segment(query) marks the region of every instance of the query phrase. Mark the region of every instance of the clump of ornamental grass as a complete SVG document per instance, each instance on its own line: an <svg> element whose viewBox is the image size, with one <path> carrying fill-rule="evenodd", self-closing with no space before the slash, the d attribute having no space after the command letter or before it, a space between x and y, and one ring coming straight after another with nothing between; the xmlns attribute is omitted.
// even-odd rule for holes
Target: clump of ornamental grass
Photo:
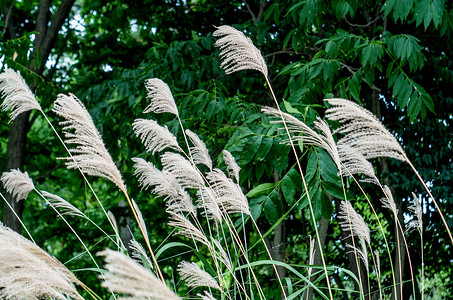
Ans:
<svg viewBox="0 0 453 300"><path fill-rule="evenodd" d="M132 126L134 132L148 153L157 156L160 161L160 168L143 158L133 158L135 173L142 188L148 189L165 202L170 226L174 227L176 234L188 239L196 252L206 254L200 263L182 261L178 267L179 276L189 288L205 289L197 295L200 299L266 298L255 266L272 264L284 299L288 296L271 255L257 224L251 216L249 204L239 184L239 167L231 153L225 150L221 153L227 170L214 167L207 147L197 134L184 128L174 99L169 86L160 79L152 78L145 82L149 102L143 113L170 113L178 119L185 144L181 145L167 127L159 125L157 121L143 118L135 120ZM342 99L325 99L330 106L326 113L326 119L339 122L340 127L332 132L327 122L318 117L312 128L293 116L282 111L269 80L267 66L261 52L245 34L229 26L218 26L213 35L218 38L215 45L220 49L221 66L227 74L243 70L255 70L263 74L277 108L264 107L262 111L271 117L273 123L282 124L288 145L292 148L306 195L313 229L315 233L328 295L316 287L311 279L313 272L314 240L310 243L309 278L296 277L308 287L312 287L325 299L334 299L329 272L334 269L326 264L311 200L296 147L298 141L306 146L322 148L329 154L336 166L344 188L343 178L353 178L361 173L369 181L380 185L370 160L381 157L389 157L407 162L423 182L397 141L375 116L353 102ZM133 240L130 246L132 258L124 252L107 249L99 253L105 260L105 272L100 275L103 286L120 299L181 299L167 285L151 246L146 221L135 201L129 196L122 176L105 146L86 108L76 96L60 94L54 104L53 112L63 119L60 123L63 128L64 140L55 132L70 156L64 158L68 169L78 169L92 190L85 175L105 178L119 188L128 202L147 247ZM72 273L30 241L0 225L0 255L6 263L0 266L0 295L5 298L23 298L36 299L46 297L64 299L68 297L81 298L74 285L83 285ZM7 191L18 199L25 199L31 191L36 191L56 212L78 238L98 269L100 268L88 248L62 215L70 215L89 220L85 214L69 202L54 194L37 190L27 172L12 170L3 174L1 179ZM12 120L22 113L34 109L39 111L54 129L30 90L18 72L8 69L0 75L0 90L4 99L0 108L11 111ZM352 244L347 246L355 254L356 262L360 258L368 272L371 246L370 230L364 220L354 209L350 201L342 201L338 213L339 226L350 235ZM234 221L238 217L251 220L270 260L262 261L250 261L249 252L241 238ZM417 228L422 239L422 213L418 201L414 201L412 209L416 216L409 224L409 228ZM112 240L120 250L126 249L120 242L118 226L112 214L106 212L99 200L100 205L113 228L117 241ZM397 211L389 188L382 187L384 194L383 207L391 209L396 219ZM373 257L378 281L380 280L379 255ZM445 225L445 220L436 202L425 185ZM238 278L237 272L246 269L246 278ZM293 298L302 294L302 290L292 293ZM277 262L290 270L295 269L282 262ZM360 287L365 284L359 275ZM379 284L380 298L384 297ZM382 230L377 214L371 206ZM390 250L385 240L391 263ZM370 296L361 291L361 297ZM446 227L453 244L450 230ZM403 233L404 224L399 224Z"/></svg>

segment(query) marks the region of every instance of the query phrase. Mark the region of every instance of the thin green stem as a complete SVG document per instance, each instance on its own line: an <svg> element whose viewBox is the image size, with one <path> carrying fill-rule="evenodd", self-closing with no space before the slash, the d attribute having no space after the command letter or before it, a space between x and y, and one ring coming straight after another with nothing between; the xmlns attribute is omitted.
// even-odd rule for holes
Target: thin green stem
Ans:
<svg viewBox="0 0 453 300"><path fill-rule="evenodd" d="M405 160L410 166L424 187L430 197L435 205L436 210L437 210L446 229L450 239L450 240L453 245L453 237L450 230L448 225L437 203L437 202L429 189L426 185L424 181L414 166L405 154L403 153Z"/></svg>
<svg viewBox="0 0 453 300"><path fill-rule="evenodd" d="M16 212L11 205L3 195L3 194L0 193L1 196L5 203L6 203L22 226L30 238L33 243L36 244L32 236L25 225L19 217Z"/></svg>
<svg viewBox="0 0 453 300"><path fill-rule="evenodd" d="M333 296L331 288L328 274L321 243L318 230L317 228L315 216L310 197L309 192L302 168L298 158L297 152L295 148L294 143L291 137L290 133L276 97L271 85L267 76L264 76L267 83L269 89L274 100L285 128L292 150L296 158L297 165L301 176L304 188L306 192L311 218L313 222L313 226L316 234L318 244L321 254L321 258L325 273L327 285L329 291L330 299L333 300ZM274 267L277 276L281 286L281 281L275 266Z"/></svg>

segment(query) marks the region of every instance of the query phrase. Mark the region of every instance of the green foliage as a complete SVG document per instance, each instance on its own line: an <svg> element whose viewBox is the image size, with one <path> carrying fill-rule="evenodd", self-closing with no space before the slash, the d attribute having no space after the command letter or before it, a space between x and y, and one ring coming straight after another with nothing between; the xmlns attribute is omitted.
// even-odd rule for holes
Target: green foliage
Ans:
<svg viewBox="0 0 453 300"><path fill-rule="evenodd" d="M84 19L83 35L77 28L62 32L59 41L63 53L55 75L36 76L26 71L30 64L27 53L32 46L33 25L37 16L34 1L15 1L14 21L25 25L18 30L19 38L7 40L2 32L0 54L5 64L22 72L28 82L35 82L40 102L48 109L57 92L64 89L75 93L88 107L112 155L124 174L128 185L149 224L151 240L166 263L165 273L172 274L186 246L179 239L167 244L170 233L161 199L140 191L132 173L130 158L138 155L156 163L160 160L143 152L130 127L136 117L154 117L178 136L179 143L183 141L178 122L170 116L144 116L140 113L147 103L143 83L146 78L159 77L168 83L175 97L184 127L193 129L206 143L212 156L222 165L221 151L224 147L231 152L240 166L241 185L248 197L252 218L272 237L277 221L285 224L286 235L280 243L286 260L299 265L308 260L308 236L316 234L309 226L308 201L295 159L277 126L260 113L260 107L272 103L260 75L246 71L227 76L219 69L218 52L213 46L212 25L231 24L245 32L260 48L269 66L273 86L285 110L310 125L324 109L323 97L341 97L353 99L383 117L386 125L398 138L424 178L429 179L434 193L446 212L453 207L451 167L451 98L453 82L451 51L453 16L450 2L441 0L331 1L320 0L257 2L245 4L228 1L170 1L163 4L158 1L86 1L73 11ZM364 197L351 181L341 182L330 156L321 149L297 145L317 222L321 216L331 221L326 246L327 260L349 268L332 198L354 200L355 206L377 232L377 226ZM85 212L103 227L108 226L83 182L54 159L65 153L45 127L42 119L32 114L26 168L42 188L59 194ZM90 263L75 239L42 201L32 197L26 204L24 220L32 228L38 242L72 269L89 268ZM448 292L452 284L442 279L451 277L451 250L444 246L447 239L431 203L427 202L425 211L427 227L425 249L427 277ZM404 165L389 160L389 180L402 211L407 213L407 201L413 191L426 201L427 197ZM116 190L101 180L93 183L104 205L124 223L131 213L118 205L122 199ZM71 216L69 221L93 243L92 248L95 252L109 245L95 228ZM378 210L389 238L394 235L392 218L383 210ZM80 272L80 279L100 292L97 275ZM381 207L378 191L365 184L366 192L375 208ZM408 233L413 257L420 257L420 243L414 233ZM266 293L276 292L271 269L268 265L262 272L271 280L266 281ZM8 127L5 120L0 131L3 159L6 154ZM305 287L300 276L288 286L296 293ZM207 254L191 249L184 259L202 259ZM354 290L349 274L340 273L347 290ZM388 267L383 273L385 286L391 286L391 272ZM385 243L378 232L372 247L379 248ZM266 257L262 248L250 254L262 260ZM247 238L257 242L260 238L249 229ZM378 162L377 170L383 179L387 174ZM383 266L389 266L389 258L381 257ZM315 284L323 289L325 284L321 279ZM137 31L131 31L131 24L137 24ZM334 296L346 298L339 290ZM414 266L420 268L420 261L414 260ZM56 60L59 50L55 50L52 57ZM371 290L379 288L373 280Z"/></svg>

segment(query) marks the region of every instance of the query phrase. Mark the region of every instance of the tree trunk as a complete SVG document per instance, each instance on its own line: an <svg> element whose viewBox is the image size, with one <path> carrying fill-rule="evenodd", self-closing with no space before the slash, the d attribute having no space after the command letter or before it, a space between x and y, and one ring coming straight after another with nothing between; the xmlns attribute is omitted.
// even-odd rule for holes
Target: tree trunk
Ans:
<svg viewBox="0 0 453 300"><path fill-rule="evenodd" d="M26 135L29 129L29 123L28 121L30 113L26 112L21 114L15 119L11 125L7 153L6 170L17 169L23 169L26 153ZM16 201L10 193L6 193L5 197L15 211L15 214L7 204L6 203L4 208L3 219L4 224L17 232L21 232L21 224L15 215L16 214L21 217L23 210L23 201Z"/></svg>
<svg viewBox="0 0 453 300"><path fill-rule="evenodd" d="M64 21L67 18L75 0L63 0L53 18L50 27L48 26L50 13L49 12L51 0L42 0L39 5L39 10L36 27L37 36L34 43L34 57L30 63L30 70L41 76L44 70L46 62L55 43L59 32ZM12 124L10 130L6 162L6 171L13 169L19 169L23 170L25 164L26 152L27 134L30 128L29 119L30 112L26 112L18 116ZM5 205L3 219L4 224L17 232L21 232L21 225L19 221L6 203ZM11 195L6 195L7 200L13 208L20 219L23 211L23 202L18 202L11 198ZM14 25L11 18L8 18L8 31L10 35L15 34ZM4 9L4 15L9 15L13 6ZM39 63L35 60L39 54ZM10 38L16 38L14 35Z"/></svg>

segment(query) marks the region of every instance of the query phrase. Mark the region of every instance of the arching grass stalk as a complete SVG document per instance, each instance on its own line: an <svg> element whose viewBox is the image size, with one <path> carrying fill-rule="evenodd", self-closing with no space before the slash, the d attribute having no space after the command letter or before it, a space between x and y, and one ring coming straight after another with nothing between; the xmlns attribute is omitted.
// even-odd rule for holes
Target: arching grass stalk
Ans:
<svg viewBox="0 0 453 300"><path fill-rule="evenodd" d="M35 188L35 192L52 208L63 221L73 233L82 245L86 252L89 256L97 268L99 268L99 266L86 245L77 233L64 217L44 195L40 191Z"/></svg>
<svg viewBox="0 0 453 300"><path fill-rule="evenodd" d="M388 255L392 271L393 269L393 262L392 257L386 236L385 236L383 227L373 206L372 205L370 200L365 192L362 187L353 175L354 174L351 174L347 168L345 168L348 172L351 178L352 178L359 188L367 201L375 216L383 236L386 248ZM396 280L394 272L392 272L393 286L396 287Z"/></svg>
<svg viewBox="0 0 453 300"><path fill-rule="evenodd" d="M351 218L349 210L346 210L347 220L347 221L349 228L352 244L352 250L354 254L355 260L357 267L358 276L359 282L359 291L363 294L361 295L365 298L364 290L363 289L362 274L359 262L357 251L358 248L356 247L355 240L353 233L353 229L351 221ZM341 179L345 201L347 201L345 185L344 184L342 176Z"/></svg>
<svg viewBox="0 0 453 300"><path fill-rule="evenodd" d="M82 176L85 182L95 198L103 212L108 221L116 234L116 230L114 225L108 216L108 214L100 200L97 195L92 186L85 175L82 171L80 167L77 165L78 170ZM61 137L52 124L45 113L41 109L41 112L47 122L55 134L58 139L61 143L68 154L72 159L72 154L64 142ZM121 239L118 236L118 240L121 242L123 249L127 249L126 248ZM76 165L78 163L74 160L73 160Z"/></svg>
<svg viewBox="0 0 453 300"><path fill-rule="evenodd" d="M3 195L1 192L0 195L4 201L8 206L22 226L33 243L36 244L32 236L25 225L19 217L16 212L11 205Z"/></svg>
<svg viewBox="0 0 453 300"><path fill-rule="evenodd" d="M435 205L436 210L437 210L446 229L452 244L453 246L453 237L448 225L440 209L440 208L430 190L427 186L422 178L419 174L417 170L405 154L404 153L404 157L406 161L412 169L423 186L432 200Z"/></svg>
<svg viewBox="0 0 453 300"><path fill-rule="evenodd" d="M331 289L329 277L324 256L318 230L317 228L316 221L313 208L311 201L307 184L305 180L304 173L301 166L292 138L287 125L285 119L281 113L281 110L277 100L274 92L267 76L264 76L273 99L274 99L277 109L280 112L282 121L286 131L287 136L288 136L291 147L296 159L297 164L302 180L304 189L307 195L307 198L312 221L313 221L313 227L315 231L317 239L318 246L320 250L321 254L321 259L325 274L330 297L333 300L333 295ZM275 270L278 278L280 282L280 279L277 270ZM266 248L270 257L270 253L266 246Z"/></svg>

